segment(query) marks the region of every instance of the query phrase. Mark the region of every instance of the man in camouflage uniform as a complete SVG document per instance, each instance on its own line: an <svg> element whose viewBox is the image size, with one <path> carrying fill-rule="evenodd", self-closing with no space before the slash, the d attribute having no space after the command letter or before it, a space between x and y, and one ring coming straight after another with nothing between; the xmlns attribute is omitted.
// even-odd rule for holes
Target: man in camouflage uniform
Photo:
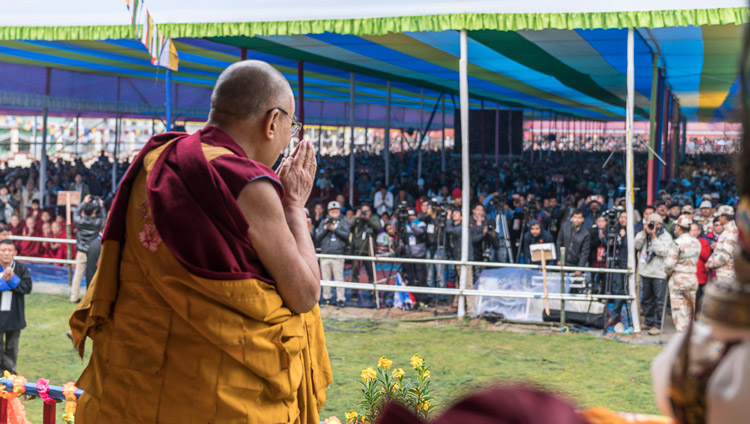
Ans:
<svg viewBox="0 0 750 424"><path fill-rule="evenodd" d="M669 277L668 283L673 321L678 332L686 332L690 321L690 310L688 301L695 305L695 298L698 286L697 274L697 265L701 249L701 243L689 234L690 227L694 221L688 215L682 215L675 222L675 232L677 237L670 246L664 265L665 272Z"/></svg>
<svg viewBox="0 0 750 424"><path fill-rule="evenodd" d="M697 217L697 221L703 228L704 233L709 234L713 229L713 220L714 218L711 212L712 210L712 203L708 200L703 200L700 205L699 208L700 213Z"/></svg>
<svg viewBox="0 0 750 424"><path fill-rule="evenodd" d="M738 236L739 231L734 221L734 210L733 206L723 205L718 208L719 221L723 224L724 229L720 236L716 245L714 251L705 264L706 269L715 269L716 273L716 278L720 280L734 280L735 276L734 261L734 251Z"/></svg>

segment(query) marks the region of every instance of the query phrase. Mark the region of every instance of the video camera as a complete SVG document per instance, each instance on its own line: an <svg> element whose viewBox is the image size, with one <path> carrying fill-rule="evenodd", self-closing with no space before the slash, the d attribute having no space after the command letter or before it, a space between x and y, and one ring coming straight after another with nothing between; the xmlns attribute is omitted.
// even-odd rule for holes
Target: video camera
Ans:
<svg viewBox="0 0 750 424"><path fill-rule="evenodd" d="M436 213L437 217L436 219L438 227L445 227L449 212L451 207L455 206L455 202L453 200L447 199L439 202L437 198L431 198L431 204Z"/></svg>
<svg viewBox="0 0 750 424"><path fill-rule="evenodd" d="M607 221L607 237L616 237L617 233L617 228L619 221L619 217L621 213L626 210L621 206L614 206L614 207L604 212L602 215Z"/></svg>

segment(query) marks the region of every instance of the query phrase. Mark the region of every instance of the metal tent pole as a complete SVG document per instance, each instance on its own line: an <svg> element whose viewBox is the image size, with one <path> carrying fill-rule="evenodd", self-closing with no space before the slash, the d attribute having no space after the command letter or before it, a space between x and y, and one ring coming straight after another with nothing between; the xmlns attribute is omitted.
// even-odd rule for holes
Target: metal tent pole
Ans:
<svg viewBox="0 0 750 424"><path fill-rule="evenodd" d="M495 146L495 165L498 165L499 161L499 149L500 149L499 145L500 123L500 117L499 104L498 104L495 111L495 134L494 140Z"/></svg>
<svg viewBox="0 0 750 424"><path fill-rule="evenodd" d="M41 198L41 207L43 208L47 205L47 200L45 194L47 159L47 146L48 124L48 109L46 106L43 110L42 135L42 141L40 153L40 168L39 191ZM51 74L51 68L46 68L45 89L45 96L49 96L50 92Z"/></svg>
<svg viewBox="0 0 750 424"><path fill-rule="evenodd" d="M462 164L462 213L461 232L462 236L461 243L461 261L464 262L468 261L469 247L469 192L470 188L469 169L469 107L467 45L467 33L464 28L460 33L459 85L460 97L460 109L462 148L461 156ZM460 268L460 290L466 290L468 274L468 266L462 265ZM460 295L458 304L457 315L460 318L466 314L466 298Z"/></svg>
<svg viewBox="0 0 750 424"><path fill-rule="evenodd" d="M304 138L304 133L305 129L304 126L305 118L304 95L304 61L298 61L298 91L299 107L297 115L298 115L298 120L301 125L298 136L298 140L302 141Z"/></svg>
<svg viewBox="0 0 750 424"><path fill-rule="evenodd" d="M419 130L417 134L424 132L426 133L426 128L424 128L423 111L424 113L424 88L421 88L420 93L420 107L419 126ZM418 153L417 178L420 179L422 174L422 161L423 157L422 148L422 141L424 137L423 135L418 145Z"/></svg>
<svg viewBox="0 0 750 424"><path fill-rule="evenodd" d="M79 128L79 122L80 116L76 116L75 125L75 155L77 160L78 158L80 153L79 152L79 133L80 135Z"/></svg>
<svg viewBox="0 0 750 424"><path fill-rule="evenodd" d="M116 118L116 131L113 152L112 179L112 192L114 193L116 189L117 183L117 174L118 152L118 147L120 142L121 126L121 119L119 113L120 89L121 78L117 76L117 96L116 94L117 105L116 106L117 110L115 118Z"/></svg>
<svg viewBox="0 0 750 424"><path fill-rule="evenodd" d="M390 138L391 116L391 82L387 80L386 116L385 119L384 144L384 151L385 179L384 179L386 188L390 186Z"/></svg>
<svg viewBox="0 0 750 424"><path fill-rule="evenodd" d="M442 142L441 157L441 172L445 174L446 168L446 144L445 139L446 135L445 126L445 96L443 96L441 103L442 108L441 119Z"/></svg>
<svg viewBox="0 0 750 424"><path fill-rule="evenodd" d="M481 150L481 164L484 165L485 161L485 118L484 100L480 100L480 138L481 144L480 142Z"/></svg>
<svg viewBox="0 0 750 424"><path fill-rule="evenodd" d="M508 110L508 139L507 137L508 143L508 151L509 157L513 155L512 136L512 108L509 107Z"/></svg>
<svg viewBox="0 0 750 424"><path fill-rule="evenodd" d="M165 84L166 90L165 98L166 96L166 112L166 132L172 131L172 92L171 71L168 67L166 70Z"/></svg>
<svg viewBox="0 0 750 424"><path fill-rule="evenodd" d="M635 299L636 295L635 275L633 271L635 267L634 232L634 195L633 180L634 176L633 143L632 137L634 113L634 32L633 28L628 28L627 49L627 100L626 123L626 204L627 221L626 228L628 248L628 283L630 296ZM641 331L638 302L635 300L631 302L631 313L635 334Z"/></svg>
<svg viewBox="0 0 750 424"><path fill-rule="evenodd" d="M350 141L349 164L349 203L352 208L355 204L354 197L354 172L355 162L354 158L355 132L355 113L354 109L355 105L355 77L353 71L350 74Z"/></svg>

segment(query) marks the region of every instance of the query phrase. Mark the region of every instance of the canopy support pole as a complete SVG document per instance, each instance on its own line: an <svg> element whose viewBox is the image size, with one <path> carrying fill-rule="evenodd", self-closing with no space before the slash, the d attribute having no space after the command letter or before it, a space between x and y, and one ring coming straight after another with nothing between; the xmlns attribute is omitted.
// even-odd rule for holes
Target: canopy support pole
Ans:
<svg viewBox="0 0 750 424"><path fill-rule="evenodd" d="M499 144L500 122L500 116L499 105L497 105L495 112L495 127L494 136L495 152L494 157L495 165L498 165L499 161L499 148L500 150Z"/></svg>
<svg viewBox="0 0 750 424"><path fill-rule="evenodd" d="M298 136L298 140L302 141L304 138L304 125L305 119L304 96L304 61L298 61L298 98L299 102L298 115L298 120L301 125Z"/></svg>
<svg viewBox="0 0 750 424"><path fill-rule="evenodd" d="M113 149L112 181L112 192L114 193L116 189L117 183L117 175L118 153L118 147L120 143L120 135L122 130L121 125L121 120L119 112L120 91L121 85L121 77L117 77L117 92L116 96L117 100L117 110L115 118L116 120L116 131L114 144Z"/></svg>
<svg viewBox="0 0 750 424"><path fill-rule="evenodd" d="M480 116L480 124L481 156L481 162L483 166L485 162L485 117L484 100L480 100L481 109L480 110L481 115Z"/></svg>
<svg viewBox="0 0 750 424"><path fill-rule="evenodd" d="M461 251L461 261L465 263L469 258L469 193L470 189L469 168L469 108L467 44L467 31L463 28L460 32L459 86L460 100L461 137L462 139L461 147L462 173L462 192ZM459 287L462 292L467 289L468 268L465 264L460 267L460 282ZM466 300L465 296L460 296L458 304L457 313L458 318L464 317L466 313Z"/></svg>
<svg viewBox="0 0 750 424"><path fill-rule="evenodd" d="M247 60L247 48L245 47L241 47L240 52L240 59L244 61L245 60Z"/></svg>
<svg viewBox="0 0 750 424"><path fill-rule="evenodd" d="M40 167L39 190L42 199L40 207L45 208L47 201L45 194L47 159L47 146L48 124L48 109L46 106L43 110L42 135L42 141L40 153ZM45 95L49 96L50 92L51 74L51 68L47 67L46 69L45 86Z"/></svg>
<svg viewBox="0 0 750 424"><path fill-rule="evenodd" d="M76 115L75 126L75 150L76 160L80 154L79 151L79 144L80 138L79 125L80 115Z"/></svg>
<svg viewBox="0 0 750 424"><path fill-rule="evenodd" d="M507 139L508 141L508 151L509 157L513 156L512 139L512 108L508 107L508 135Z"/></svg>
<svg viewBox="0 0 750 424"><path fill-rule="evenodd" d="M627 100L626 123L626 202L626 212L627 216L626 233L628 248L628 252L627 263L629 271L628 275L628 285L631 298L636 299L635 268L634 229L634 190L633 186L634 170L633 145L632 137L634 113L634 32L633 28L628 28L627 49ZM640 333L641 329L640 322L638 300L631 301L631 315L635 333Z"/></svg>
<svg viewBox="0 0 750 424"><path fill-rule="evenodd" d="M355 105L355 77L353 71L350 74L350 139L349 166L349 203L351 207L355 207L354 194L354 170L355 162L354 158L355 134L355 113L354 109Z"/></svg>
<svg viewBox="0 0 750 424"><path fill-rule="evenodd" d="M426 134L427 129L424 126L423 114L424 110L424 88L421 88L420 93L420 103L419 132L423 132ZM420 179L422 174L422 142L424 138L423 134L418 145L418 150L417 179Z"/></svg>
<svg viewBox="0 0 750 424"><path fill-rule="evenodd" d="M442 142L441 157L441 172L445 174L446 168L446 143L445 136L446 138L445 123L445 98L444 94L441 103L442 107L441 120Z"/></svg>
<svg viewBox="0 0 750 424"><path fill-rule="evenodd" d="M166 132L172 131L172 84L171 71L168 67L166 70L165 84L166 88L166 128Z"/></svg>
<svg viewBox="0 0 750 424"><path fill-rule="evenodd" d="M384 179L386 188L390 186L390 140L391 116L391 82L387 80L386 116L385 119L384 148L383 151L384 157L385 173L385 177Z"/></svg>

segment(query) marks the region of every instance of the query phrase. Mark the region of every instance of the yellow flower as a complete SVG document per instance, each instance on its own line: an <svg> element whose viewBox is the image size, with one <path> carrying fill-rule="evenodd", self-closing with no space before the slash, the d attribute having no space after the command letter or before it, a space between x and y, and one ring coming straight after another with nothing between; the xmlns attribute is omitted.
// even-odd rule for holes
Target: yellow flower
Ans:
<svg viewBox="0 0 750 424"><path fill-rule="evenodd" d="M430 378L430 372L429 370L425 370L423 374L422 375L423 378L426 379Z"/></svg>
<svg viewBox="0 0 750 424"><path fill-rule="evenodd" d="M379 359L377 367L380 368L388 369L392 366L393 362L386 357L384 356Z"/></svg>
<svg viewBox="0 0 750 424"><path fill-rule="evenodd" d="M401 368L399 368L392 373L392 376L395 378L400 378L404 376L405 374L404 370Z"/></svg>
<svg viewBox="0 0 750 424"><path fill-rule="evenodd" d="M399 388L400 390L400 386L398 382L394 383L394 384L392 388L392 392L394 392L398 390Z"/></svg>
<svg viewBox="0 0 750 424"><path fill-rule="evenodd" d="M371 367L367 369L361 371L361 377L364 382L367 382L375 379L376 378L376 374L375 370Z"/></svg>
<svg viewBox="0 0 750 424"><path fill-rule="evenodd" d="M421 367L423 363L423 359L418 355L416 354L412 356L410 360L412 367L416 369L417 368Z"/></svg>
<svg viewBox="0 0 750 424"><path fill-rule="evenodd" d="M423 405L420 403L421 404L417 404L416 408L418 411L422 410Z"/></svg>
<svg viewBox="0 0 750 424"><path fill-rule="evenodd" d="M385 393L386 392L385 388L381 388L381 393Z"/></svg>
<svg viewBox="0 0 750 424"><path fill-rule="evenodd" d="M425 401L422 405L423 409L427 412L431 405L431 403L429 401Z"/></svg>
<svg viewBox="0 0 750 424"><path fill-rule="evenodd" d="M355 411L345 412L345 418L347 423L354 423L356 420L358 416L358 413Z"/></svg>

